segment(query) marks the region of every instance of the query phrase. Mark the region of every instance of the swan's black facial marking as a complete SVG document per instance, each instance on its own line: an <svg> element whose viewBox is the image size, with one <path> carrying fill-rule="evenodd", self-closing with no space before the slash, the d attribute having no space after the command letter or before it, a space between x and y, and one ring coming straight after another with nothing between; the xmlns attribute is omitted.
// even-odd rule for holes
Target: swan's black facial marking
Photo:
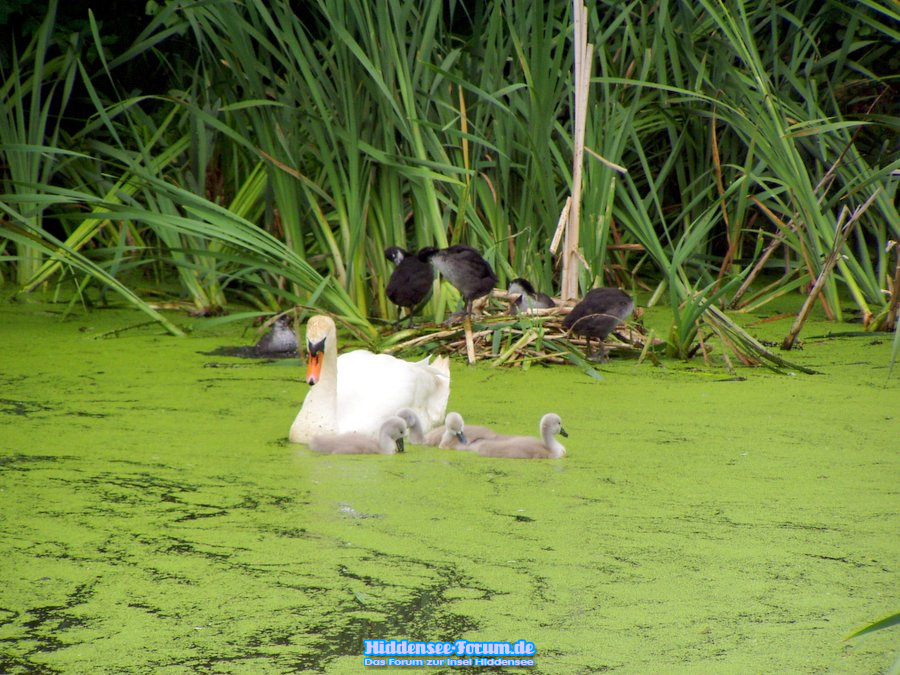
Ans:
<svg viewBox="0 0 900 675"><path fill-rule="evenodd" d="M325 350L325 343L326 339L324 337L319 341L314 343L308 340L307 341L307 350L310 357L316 356L320 353L323 353Z"/></svg>
<svg viewBox="0 0 900 675"><path fill-rule="evenodd" d="M307 339L307 352L308 350L306 381L311 386L316 384L319 379L325 350L325 338L315 343Z"/></svg>

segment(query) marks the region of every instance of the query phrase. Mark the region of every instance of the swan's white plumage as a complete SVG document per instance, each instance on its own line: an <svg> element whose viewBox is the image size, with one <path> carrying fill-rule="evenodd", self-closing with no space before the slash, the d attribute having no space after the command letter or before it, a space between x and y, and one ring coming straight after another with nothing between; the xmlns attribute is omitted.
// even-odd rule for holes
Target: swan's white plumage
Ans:
<svg viewBox="0 0 900 675"><path fill-rule="evenodd" d="M305 443L318 434L358 432L375 437L384 421L403 408L411 408L419 417L425 430L443 420L450 392L449 357L438 357L431 364L428 358L415 362L408 362L392 356L359 350L337 356L336 331L333 320L324 316L313 316L307 324L307 347L325 341L320 375L315 385L311 387L291 427L289 437L292 442Z"/></svg>

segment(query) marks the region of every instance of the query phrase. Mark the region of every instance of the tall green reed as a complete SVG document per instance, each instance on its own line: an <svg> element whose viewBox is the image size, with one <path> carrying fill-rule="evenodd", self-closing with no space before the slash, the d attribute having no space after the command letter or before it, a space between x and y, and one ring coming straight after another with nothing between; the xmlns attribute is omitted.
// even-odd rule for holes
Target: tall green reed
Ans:
<svg viewBox="0 0 900 675"><path fill-rule="evenodd" d="M548 246L571 189L571 5L567 2L518 3L508 0L476 7L457 3L320 1L296 14L288 2L166 5L129 50L103 64L106 78L130 59L162 52L174 34L189 40L200 55L194 68L178 72L180 85L166 94L105 101L94 91L96 113L76 141L108 169L91 189L84 177L102 175L79 157L78 185L92 196L65 243L74 250L111 242L124 223L130 238L161 249L186 291L200 307L223 304L230 294L266 299L270 310L280 303L318 304L338 312L373 336L372 319L394 315L383 289L391 269L381 254L384 246L469 243L483 250L502 280L525 274L544 290L557 288L558 271ZM850 8L837 3L691 3L663 0L655 4L602 2L591 6L589 40L596 44L582 210L580 287L614 283L649 292L649 303L668 303L674 316L669 350L684 357L694 351L698 327L712 305L746 302L741 284L776 271L781 275L750 300L753 306L811 283L834 241L837 213L876 195L872 208L860 218L823 290L826 310L839 319L845 293L874 326L889 320L888 296L894 268L887 242L899 240L895 200L896 154L864 152L856 142L860 133L879 135L895 117L846 114L846 89L864 81L872 88L888 86L875 71L891 33L888 9L874 2ZM439 319L454 293L437 292L428 312ZM770 255L776 246L788 252L785 271L777 270ZM836 16L843 18L844 41L830 40ZM52 260L32 281L48 278L57 268Z"/></svg>
<svg viewBox="0 0 900 675"><path fill-rule="evenodd" d="M76 45L66 44L59 55L51 54L51 34L58 2L50 0L44 21L32 39L19 55L14 54L10 73L0 73L0 162L3 168L0 178L4 200L30 230L42 231L47 201L30 197L38 186L53 180L60 164L60 154L65 154L67 142L62 126L77 74ZM26 238L16 241L16 264L18 284L26 284L43 263L44 249Z"/></svg>

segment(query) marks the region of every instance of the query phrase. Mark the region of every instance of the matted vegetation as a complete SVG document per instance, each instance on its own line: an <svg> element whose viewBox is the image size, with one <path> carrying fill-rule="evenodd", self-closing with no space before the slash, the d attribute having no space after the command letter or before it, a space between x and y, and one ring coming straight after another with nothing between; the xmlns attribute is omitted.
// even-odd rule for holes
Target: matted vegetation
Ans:
<svg viewBox="0 0 900 675"><path fill-rule="evenodd" d="M237 300L268 314L295 305L317 306L340 315L373 345L381 341L376 321L397 316L383 292L389 269L383 247L467 242L483 251L503 282L524 275L547 292L558 288L559 268L549 246L572 189L572 5L567 2L319 2L297 15L288 2L163 3L133 44L113 52L105 46L101 17L89 16L81 36L55 32L56 1L30 43L19 47L0 88L1 272L25 290L74 278L80 289L97 283L112 288L175 332L180 330L148 305L147 285L158 289L174 275L195 312L218 313ZM813 288L829 317L843 319L849 301L867 329L896 330L900 280L900 219L897 214L897 10L889 2L691 3L662 0L654 3L591 3L587 16L594 57L585 132L586 154L580 215L579 286L618 285L672 309L667 352L683 359L702 350L703 327L730 321L724 313L759 307L775 297ZM117 73L137 60L155 62L167 77L148 80L142 91L121 90ZM444 286L425 310L430 320L441 320L456 297Z"/></svg>

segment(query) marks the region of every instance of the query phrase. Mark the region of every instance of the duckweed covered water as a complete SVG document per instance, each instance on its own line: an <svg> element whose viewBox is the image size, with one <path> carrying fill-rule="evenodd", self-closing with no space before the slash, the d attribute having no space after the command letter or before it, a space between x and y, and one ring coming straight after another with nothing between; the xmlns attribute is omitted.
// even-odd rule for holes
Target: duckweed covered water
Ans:
<svg viewBox="0 0 900 675"><path fill-rule="evenodd" d="M492 460L419 446L393 457L321 457L284 439L306 390L298 361L250 361L202 354L219 346L251 341L232 326L177 340L148 325L97 338L144 321L130 310L106 310L64 318L53 305L0 305L0 672L363 673L363 639L532 641L537 649L533 673L641 672L696 673L802 672L875 673L891 667L898 653L896 628L845 643L848 632L898 609L899 378L887 379L890 340L882 336L811 339L793 357L821 374L781 376L757 369L740 369L743 381L693 363L668 362L662 368L619 360L603 367L600 383L567 366L511 371L453 363L451 405L469 420L514 433L536 433L539 415L553 409L565 420L569 456L561 461ZM810 325L804 335L842 328ZM763 328L782 336L788 321Z"/></svg>

